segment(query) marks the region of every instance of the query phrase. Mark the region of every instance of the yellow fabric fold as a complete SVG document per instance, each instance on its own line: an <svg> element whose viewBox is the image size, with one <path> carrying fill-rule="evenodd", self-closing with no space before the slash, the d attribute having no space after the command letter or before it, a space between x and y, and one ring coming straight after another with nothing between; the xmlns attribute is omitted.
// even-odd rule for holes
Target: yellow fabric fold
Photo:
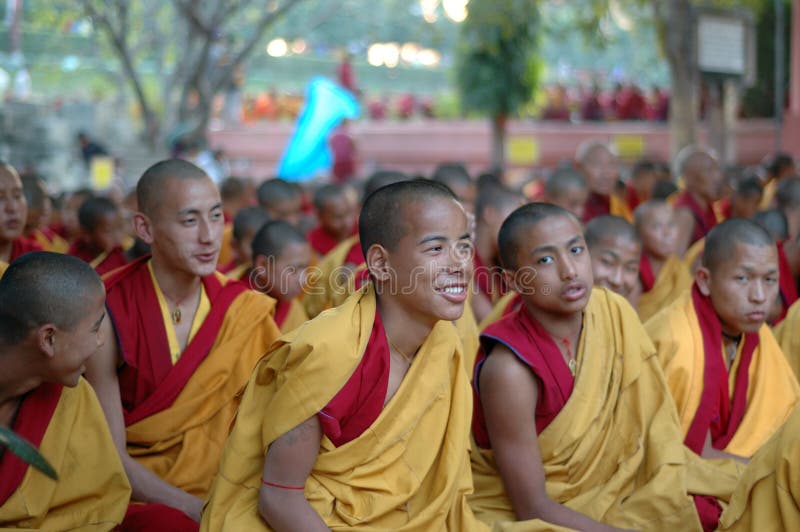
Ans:
<svg viewBox="0 0 800 532"><path fill-rule="evenodd" d="M500 319L505 313L509 305L518 294L515 292L511 291L500 298L494 305L490 313L486 315L482 322L478 325L481 332L489 325Z"/></svg>
<svg viewBox="0 0 800 532"><path fill-rule="evenodd" d="M468 438L472 399L454 327L448 322L437 323L420 349L401 386L372 426L356 439L337 448L323 435L320 453L305 486L305 496L329 527L339 530L479 530L486 529L471 514L465 497L471 490ZM361 360L373 327L376 303L371 285L366 285L340 306L282 337L257 367L246 390L235 425L224 451L220 470L203 515L201 531L269 530L256 509L265 454L271 442L324 408L349 379Z"/></svg>
<svg viewBox="0 0 800 532"><path fill-rule="evenodd" d="M662 309L667 307L685 291L691 287L693 279L685 262L676 256L670 256L662 267L651 290L640 295L638 306L638 313L641 321L645 322Z"/></svg>
<svg viewBox="0 0 800 532"><path fill-rule="evenodd" d="M800 437L800 408L796 408L785 424L757 453L744 471L740 482L732 496L730 504L721 517L719 530L735 532L793 531L800 530Z"/></svg>
<svg viewBox="0 0 800 532"><path fill-rule="evenodd" d="M302 302L296 298L291 301L289 310L285 319L280 328L283 335L294 330L309 320Z"/></svg>
<svg viewBox="0 0 800 532"><path fill-rule="evenodd" d="M76 388L64 388L39 448L40 452L56 470L59 479L55 482L29 466L18 489L0 508L0 529L19 528L47 531L78 530L96 532L113 530L122 520L128 507L131 490L118 454L112 440L103 412L91 386L82 378Z"/></svg>
<svg viewBox="0 0 800 532"><path fill-rule="evenodd" d="M205 497L218 468L219 461L242 391L258 361L280 334L272 319L274 300L258 292L246 291L239 295L229 308L209 354L190 378L171 407L135 423L127 428L128 453L167 482L200 497Z"/></svg>
<svg viewBox="0 0 800 532"><path fill-rule="evenodd" d="M754 352L748 373L749 377L746 411L737 431L724 451L744 457L751 457L785 421L800 398L800 387L768 326L763 325L759 331L759 343ZM645 324L645 328L656 346L659 360L664 372L679 415L682 433L685 437L694 418L703 392L705 359L703 336L694 307L691 290L687 290L664 311L659 313ZM739 355L731 369L729 387L734 381L739 359ZM721 349L717 356L724 357Z"/></svg>
<svg viewBox="0 0 800 532"><path fill-rule="evenodd" d="M594 288L589 303L584 312L583 333L587 341L581 343L574 391L561 412L538 437L546 478L546 491L552 499L592 518L614 526L651 531L699 530L700 526L693 501L686 493L689 481L687 449L683 445L676 414L652 345L631 306L621 297L601 288ZM517 522L494 462L492 451L473 446L472 462L475 493L469 499L477 516L500 530L528 531L559 530L554 525L537 520ZM698 489L703 489L702 475L699 471L694 478ZM727 480L729 492L732 488L733 478Z"/></svg>
<svg viewBox="0 0 800 532"><path fill-rule="evenodd" d="M48 251L62 254L66 253L69 248L69 242L53 232L52 239L46 235L40 230L36 229L33 234L34 240L42 247L44 251Z"/></svg>
<svg viewBox="0 0 800 532"><path fill-rule="evenodd" d="M790 307L784 320L773 329L773 333L794 373L795 377L800 380L800 299Z"/></svg>
<svg viewBox="0 0 800 532"><path fill-rule="evenodd" d="M633 222L633 215L625 200L617 194L612 194L609 198L609 214L615 216L621 217L631 223Z"/></svg>
<svg viewBox="0 0 800 532"><path fill-rule="evenodd" d="M341 242L319 261L316 265L308 270L308 282L303 294L303 302L308 318L313 318L326 309L338 306L349 296L348 283L351 272L347 269L343 268L345 260L350 250L359 240L358 235L354 235Z"/></svg>

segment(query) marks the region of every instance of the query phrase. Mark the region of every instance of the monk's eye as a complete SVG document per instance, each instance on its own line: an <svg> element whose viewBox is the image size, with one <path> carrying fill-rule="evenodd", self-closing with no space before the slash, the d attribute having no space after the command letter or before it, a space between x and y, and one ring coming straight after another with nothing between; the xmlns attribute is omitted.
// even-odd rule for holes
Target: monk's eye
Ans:
<svg viewBox="0 0 800 532"><path fill-rule="evenodd" d="M427 253L437 253L441 251L443 246L437 245L429 247L424 251Z"/></svg>
<svg viewBox="0 0 800 532"><path fill-rule="evenodd" d="M745 282L747 281L747 277L743 275L738 275L734 277L737 282Z"/></svg>
<svg viewBox="0 0 800 532"><path fill-rule="evenodd" d="M584 248L583 246L573 246L570 251L574 254L579 254L583 252Z"/></svg>
<svg viewBox="0 0 800 532"><path fill-rule="evenodd" d="M766 282L773 284L778 282L778 279L772 276L768 276L767 278L766 276Z"/></svg>
<svg viewBox="0 0 800 532"><path fill-rule="evenodd" d="M214 211L211 216L213 221L214 219L215 221L220 219L224 216L223 215L221 211Z"/></svg>
<svg viewBox="0 0 800 532"><path fill-rule="evenodd" d="M193 225L196 223L196 219L194 218L188 218L181 221L181 224L188 227Z"/></svg>
<svg viewBox="0 0 800 532"><path fill-rule="evenodd" d="M552 263L554 259L550 256L545 256L538 259L537 263L540 264L548 264Z"/></svg>

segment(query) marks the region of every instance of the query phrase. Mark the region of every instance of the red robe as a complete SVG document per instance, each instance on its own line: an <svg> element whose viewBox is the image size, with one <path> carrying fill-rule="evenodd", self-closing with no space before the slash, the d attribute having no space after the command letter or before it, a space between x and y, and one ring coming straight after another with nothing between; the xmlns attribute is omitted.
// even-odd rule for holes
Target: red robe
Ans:
<svg viewBox="0 0 800 532"><path fill-rule="evenodd" d="M313 250L320 256L328 255L327 254L340 243L321 226L317 226L307 234L307 238Z"/></svg>
<svg viewBox="0 0 800 532"><path fill-rule="evenodd" d="M688 208L691 212L695 221L693 232L689 245L693 244L697 241L705 237L708 233L717 223L717 219L712 205L708 203L704 209L689 192L684 190L677 195L674 204L674 208L683 207Z"/></svg>
<svg viewBox="0 0 800 532"><path fill-rule="evenodd" d="M779 272L780 294L783 304L783 309L781 313L771 325L774 326L781 322L786 316L788 310L798 298L796 281L792 273L788 260L784 251L784 243L782 242L777 244L779 263Z"/></svg>
<svg viewBox="0 0 800 532"><path fill-rule="evenodd" d="M29 239L24 237L19 237L12 242L12 248L9 260L9 264L22 255L29 252L38 251L44 251L40 244L33 239Z"/></svg>
<svg viewBox="0 0 800 532"><path fill-rule="evenodd" d="M128 263L121 246L116 246L108 255L97 264L92 265L97 272L101 276ZM83 239L78 239L72 243L66 254L74 256L90 264L90 265L99 257L100 253L97 253L87 241Z"/></svg>

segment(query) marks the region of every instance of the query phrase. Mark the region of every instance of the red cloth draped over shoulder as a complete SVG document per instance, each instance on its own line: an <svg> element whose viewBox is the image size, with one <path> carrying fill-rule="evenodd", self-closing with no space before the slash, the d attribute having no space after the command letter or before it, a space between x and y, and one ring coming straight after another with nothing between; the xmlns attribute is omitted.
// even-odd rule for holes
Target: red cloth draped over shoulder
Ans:
<svg viewBox="0 0 800 532"><path fill-rule="evenodd" d="M12 248L9 260L9 264L22 255L29 252L38 251L43 251L43 249L39 243L34 240L23 237L15 239L12 243Z"/></svg>
<svg viewBox="0 0 800 532"><path fill-rule="evenodd" d="M126 264L127 260L121 246L115 246L99 264L93 265L94 269L101 276ZM66 253L82 260L90 264L97 259L100 254L93 249L86 240L79 238L72 243Z"/></svg>
<svg viewBox="0 0 800 532"><path fill-rule="evenodd" d="M199 530L199 523L190 518L182 512L172 507L153 503L155 504L131 504L128 508L123 522L116 528L117 532L145 532L152 531L154 524L158 522L158 529L173 532L195 532Z"/></svg>
<svg viewBox="0 0 800 532"><path fill-rule="evenodd" d="M479 375L483 364L497 343L504 345L535 374L539 382L539 386L535 417L537 433L541 433L560 412L572 394L574 384L574 380L561 352L551 337L530 313L524 305L520 309L509 314L487 327L481 335L481 346L476 361L473 379L473 390L474 398L472 430L476 443L482 448L491 448L480 400Z"/></svg>
<svg viewBox="0 0 800 532"><path fill-rule="evenodd" d="M701 454L710 428L713 448L724 449L735 434L745 414L749 381L749 368L754 351L759 341L758 333L744 333L744 341L737 373L732 401L730 397L728 371L723 360L721 325L709 297L701 295L696 283L692 289L692 297L700 328L703 332L704 358L704 385L701 399L693 420L687 432L684 444L698 454Z"/></svg>
<svg viewBox="0 0 800 532"><path fill-rule="evenodd" d="M609 215L611 211L610 197L591 192L586 200L584 208L583 222L587 222L598 216Z"/></svg>
<svg viewBox="0 0 800 532"><path fill-rule="evenodd" d="M236 281L228 281L224 286L214 274L201 279L212 309L195 335L186 347L177 363L173 365L168 347L168 342L160 308L147 264L150 257L146 256L111 273L104 281L107 292L106 304L115 330L124 365L119 372L119 381L126 426L170 407L191 376L209 353L228 309L236 297L248 289L246 284Z"/></svg>
<svg viewBox="0 0 800 532"><path fill-rule="evenodd" d="M307 233L307 239L313 250L321 256L328 254L339 242L332 236L321 226L318 226Z"/></svg>
<svg viewBox="0 0 800 532"><path fill-rule="evenodd" d="M360 242L356 242L351 248L348 252L343 264L352 264L358 266L365 263L365 258L361 248Z"/></svg>
<svg viewBox="0 0 800 532"><path fill-rule="evenodd" d="M61 397L63 387L59 384L49 383L44 383L26 395L19 406L12 428L16 433L37 448L39 447L45 434ZM5 450L0 459L0 507L4 504L11 495L15 493L24 477L29 465L8 450Z"/></svg>
<svg viewBox="0 0 800 532"><path fill-rule="evenodd" d="M652 267L652 265L648 257L642 252L640 260L640 264L639 277L643 287L643 292L649 292L654 287L656 280Z"/></svg>
<svg viewBox="0 0 800 532"><path fill-rule="evenodd" d="M780 241L777 245L779 264L779 274L780 294L783 304L783 309L781 313L771 325L775 326L785 318L789 308L798 298L797 285L784 250L784 243Z"/></svg>
<svg viewBox="0 0 800 532"><path fill-rule="evenodd" d="M376 312L372 331L362 358L355 370L343 387L318 415L324 433L337 448L357 438L376 421L382 411L388 388L390 361L390 351L384 327L380 315Z"/></svg>
<svg viewBox="0 0 800 532"><path fill-rule="evenodd" d="M682 207L688 208L692 214L695 222L690 245L705 237L708 233L717 223L717 219L712 205L708 204L704 209L688 191L684 190L678 194L673 205L675 208Z"/></svg>

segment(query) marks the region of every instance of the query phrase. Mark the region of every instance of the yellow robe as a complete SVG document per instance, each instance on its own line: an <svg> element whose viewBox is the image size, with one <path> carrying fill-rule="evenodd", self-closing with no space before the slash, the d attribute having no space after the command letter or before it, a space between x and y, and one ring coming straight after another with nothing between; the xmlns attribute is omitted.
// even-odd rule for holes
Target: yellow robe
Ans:
<svg viewBox="0 0 800 532"><path fill-rule="evenodd" d="M763 325L759 331L759 344L754 351L748 374L749 380L746 411L737 431L723 451L748 458L760 448L785 421L800 398L800 387L768 326ZM685 437L695 416L703 392L705 357L702 333L692 299L691 290L687 290L664 311L659 313L646 323L645 327L657 349L659 361L663 369L679 415L682 432ZM738 354L730 371L730 388L733 389L739 358ZM719 357L724 356L720 349Z"/></svg>
<svg viewBox="0 0 800 532"><path fill-rule="evenodd" d="M313 318L326 309L338 306L350 295L348 284L351 272L343 268L345 261L350 250L358 240L358 234L341 242L314 266L308 270L308 284L304 291L303 302L308 318Z"/></svg>
<svg viewBox="0 0 800 532"><path fill-rule="evenodd" d="M632 308L622 297L596 286L584 313L583 329L577 355L578 365L574 390L561 412L538 436L548 496L557 502L592 518L614 526L650 531L700 530L700 525L693 501L686 493L712 495L725 500L735 485L738 469L732 461L710 462L699 458L683 446L677 417L653 347ZM540 520L514 522L515 515L504 488L490 449L480 449L473 443L472 463L475 492L469 499L476 515L499 530L520 531L565 530Z"/></svg>
<svg viewBox="0 0 800 532"><path fill-rule="evenodd" d="M609 214L615 216L621 217L631 223L633 222L633 216L625 200L617 194L612 194L609 198Z"/></svg>
<svg viewBox="0 0 800 532"><path fill-rule="evenodd" d="M794 531L800 530L800 437L800 408L796 408L786 423L755 456L746 469L737 488L732 495L730 504L721 517L719 531L739 532Z"/></svg>
<svg viewBox="0 0 800 532"><path fill-rule="evenodd" d="M789 364L792 368L796 378L800 380L800 329L800 299L790 307L784 320L774 328L773 332Z"/></svg>
<svg viewBox="0 0 800 532"><path fill-rule="evenodd" d="M692 276L701 263L701 259L704 249L705 239L702 238L690 246L685 253L683 257L684 263Z"/></svg>
<svg viewBox="0 0 800 532"><path fill-rule="evenodd" d="M445 321L436 325L420 349L401 386L374 423L361 436L337 448L323 435L320 453L304 488L307 500L331 529L386 530L486 530L470 512L465 496L472 490L469 466L468 447L472 397L454 327ZM265 455L270 443L325 407L357 368L372 330L377 303L371 285L366 285L339 307L325 313L277 341L269 355L260 362L247 387L235 424L223 454L221 467L202 517L201 531L247 531L269 530L256 509Z"/></svg>
<svg viewBox="0 0 800 532"><path fill-rule="evenodd" d="M42 246L43 250L62 254L66 253L70 245L66 240L57 234L53 234L53 238L51 239L40 230L36 229L33 234L33 238L38 244Z"/></svg>
<svg viewBox="0 0 800 532"><path fill-rule="evenodd" d="M638 311L641 321L645 322L662 309L667 307L685 291L691 287L693 279L684 261L675 256L670 256L663 265L651 290L640 295L638 306Z"/></svg>
<svg viewBox="0 0 800 532"><path fill-rule="evenodd" d="M0 529L19 528L53 531L74 530L97 532L111 530L122 521L128 506L131 490L118 454L114 445L102 410L90 385L82 377L75 388L63 388L60 399L39 447L40 452L56 470L59 480L53 481L31 467L28 468L19 487L0 508Z"/></svg>
<svg viewBox="0 0 800 532"><path fill-rule="evenodd" d="M9 265L7 262L0 260L0 278L2 278L2 277Z"/></svg>
<svg viewBox="0 0 800 532"><path fill-rule="evenodd" d="M304 324L304 323L309 320L302 302L296 298L291 301L291 305L285 319L280 326L281 333L285 334L294 330Z"/></svg>
<svg viewBox="0 0 800 532"><path fill-rule="evenodd" d="M272 319L274 300L256 292L248 291L239 295L229 308L209 354L189 379L173 404L168 408L128 426L126 430L129 454L168 483L200 497L205 497L218 468L219 459L243 390L257 362L271 344L280 334Z"/></svg>

